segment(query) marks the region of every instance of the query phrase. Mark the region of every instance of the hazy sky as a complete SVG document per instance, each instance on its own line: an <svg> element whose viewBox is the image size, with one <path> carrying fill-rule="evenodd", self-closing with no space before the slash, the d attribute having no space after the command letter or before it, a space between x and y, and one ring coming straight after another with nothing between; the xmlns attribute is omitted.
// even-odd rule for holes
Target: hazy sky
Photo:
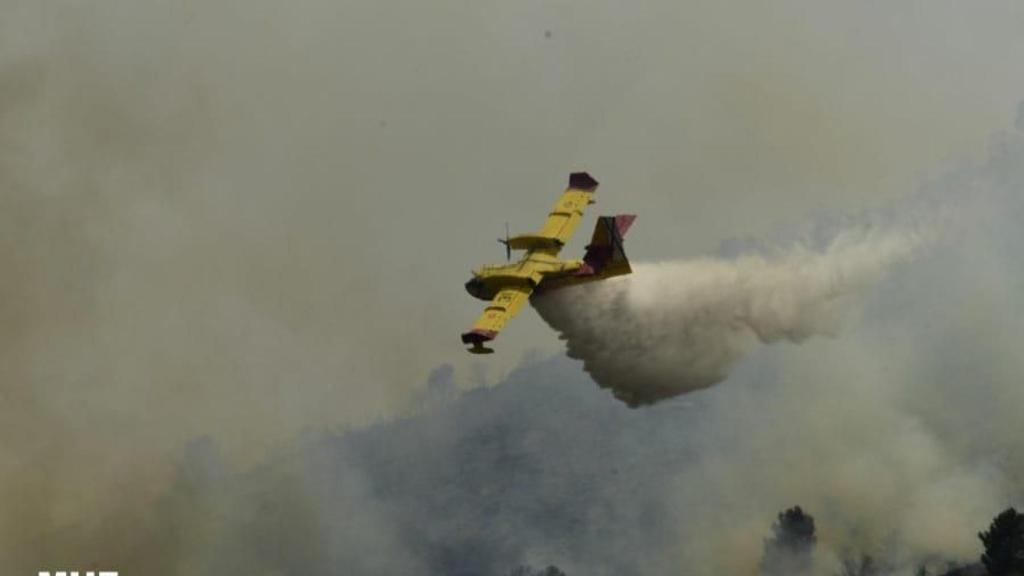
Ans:
<svg viewBox="0 0 1024 576"><path fill-rule="evenodd" d="M595 208L566 254L579 254L597 213L635 212L639 217L626 242L634 261L704 255L726 238L770 234L812 213L836 214L861 210L907 195L940 170L982 158L991 133L1010 126L1024 91L1024 6L1017 2L565 2L395 1L385 2L188 0L181 2L0 0L0 319L0 372L5 399L4 435L32 438L24 449L12 449L7 465L46 473L89 461L111 478L122 461L147 476L147 465L195 434L215 434L230 455L247 458L306 426L360 423L404 409L435 366L449 361L464 384L476 373L458 338L482 307L461 288L471 268L503 257L496 239L507 220L515 232L538 227L572 170L587 169L602 183ZM561 343L529 309L502 336L481 370L493 380L531 349L556 353ZM27 480L5 496L35 494L60 517L61 499ZM65 499L70 510L82 504L77 493Z"/></svg>

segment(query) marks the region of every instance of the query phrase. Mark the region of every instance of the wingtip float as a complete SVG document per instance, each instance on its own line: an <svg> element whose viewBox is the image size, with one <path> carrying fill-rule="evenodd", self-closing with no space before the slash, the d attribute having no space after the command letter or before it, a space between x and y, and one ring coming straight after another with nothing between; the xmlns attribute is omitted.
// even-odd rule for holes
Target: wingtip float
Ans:
<svg viewBox="0 0 1024 576"><path fill-rule="evenodd" d="M632 273L623 248L623 238L635 219L635 215L602 216L598 218L591 240L582 259L568 260L558 258L559 252L572 236L582 219L585 208L594 203L593 196L599 183L585 171L570 174L569 184L537 233L517 235L498 240L505 245L509 257L514 249L524 253L520 260L501 265L489 265L473 271L473 276L465 285L467 293L489 303L472 328L461 335L462 343L473 346L467 350L475 354L487 354L495 352L484 344L493 340L512 317L516 315L531 295L575 285Z"/></svg>

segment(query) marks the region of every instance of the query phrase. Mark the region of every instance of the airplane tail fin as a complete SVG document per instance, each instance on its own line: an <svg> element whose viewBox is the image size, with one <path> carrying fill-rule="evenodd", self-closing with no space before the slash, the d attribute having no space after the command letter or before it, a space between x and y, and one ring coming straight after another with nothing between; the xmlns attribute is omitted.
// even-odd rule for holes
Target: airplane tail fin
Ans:
<svg viewBox="0 0 1024 576"><path fill-rule="evenodd" d="M583 259L584 263L578 274L587 275L615 276L630 273L631 269L623 248L623 238L631 226L636 217L635 215L618 215L614 216L603 216L598 218L590 244L586 248L586 252Z"/></svg>

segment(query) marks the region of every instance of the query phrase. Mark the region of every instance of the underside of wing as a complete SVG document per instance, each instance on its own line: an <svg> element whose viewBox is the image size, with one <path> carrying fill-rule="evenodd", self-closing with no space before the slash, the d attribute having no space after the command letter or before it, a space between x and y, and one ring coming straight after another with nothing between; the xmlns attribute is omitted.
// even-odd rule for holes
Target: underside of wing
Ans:
<svg viewBox="0 0 1024 576"><path fill-rule="evenodd" d="M490 353L494 350L484 347L483 343L494 339L512 317L516 315L529 298L532 290L529 286L520 286L504 288L498 292L470 330L461 335L462 343L474 345L469 351L475 353Z"/></svg>

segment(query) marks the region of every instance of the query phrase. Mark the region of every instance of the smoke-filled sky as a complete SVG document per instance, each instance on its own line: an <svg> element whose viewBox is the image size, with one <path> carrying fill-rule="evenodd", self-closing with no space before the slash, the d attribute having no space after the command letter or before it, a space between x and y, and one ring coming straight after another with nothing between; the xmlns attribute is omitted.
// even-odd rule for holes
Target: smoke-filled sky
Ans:
<svg viewBox="0 0 1024 576"><path fill-rule="evenodd" d="M637 213L625 250L634 261L697 258L714 251L724 239L767 238L795 224L899 204L927 183L941 181L949 198L973 189L1020 190L1012 154L998 163L999 131L1012 129L1024 90L1024 9L1016 2L748 2L379 2L73 1L0 0L0 428L2 432L0 564L52 554L53 532L165 493L183 445L207 434L233 467L264 461L266 450L285 449L304 428L359 426L403 413L420 402L431 369L449 362L460 386L498 381L532 349L545 356L563 351L555 333L529 309L500 337L498 353L479 365L462 352L458 337L480 308L461 288L471 267L503 257L495 239L507 220L515 232L536 228L572 170L587 169L601 182L594 213ZM997 435L1016 431L1006 418L985 418L1018 373L1010 356L1017 328L1010 323L1019 276L1005 275L1016 221L1000 220L954 263L972 265L899 291L886 278L876 287L894 310L913 302L916 312L884 330L938 331L929 303L965 302L947 341L972 344L960 368L990 400L971 404L951 379L937 396L927 378L951 369L903 346L884 352L907 361L907 394L943 424L941 440L968 454L989 436L956 434L962 426ZM831 352L844 363L876 356L839 337ZM1004 196L983 205L1012 206Z"/></svg>

